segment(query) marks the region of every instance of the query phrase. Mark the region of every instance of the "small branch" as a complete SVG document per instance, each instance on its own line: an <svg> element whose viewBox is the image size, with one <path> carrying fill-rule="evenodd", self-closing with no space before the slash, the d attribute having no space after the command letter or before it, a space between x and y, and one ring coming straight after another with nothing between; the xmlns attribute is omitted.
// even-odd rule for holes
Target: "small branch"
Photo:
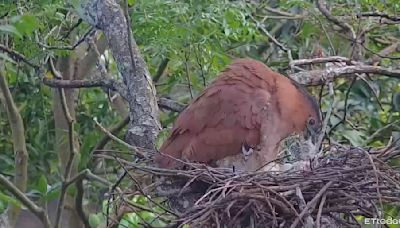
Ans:
<svg viewBox="0 0 400 228"><path fill-rule="evenodd" d="M372 135L365 140L364 145L367 145L373 141L376 137L381 136L383 132L399 124L400 124L400 120L396 120L396 121L391 122L393 123L388 124L374 132Z"/></svg>
<svg viewBox="0 0 400 228"><path fill-rule="evenodd" d="M80 218L85 228L87 228L91 227L89 221L88 222L88 217L85 212L83 206L84 192L83 181L82 179L77 181L76 180L75 184L77 192L75 198L75 208L79 218Z"/></svg>
<svg viewBox="0 0 400 228"><path fill-rule="evenodd" d="M154 77L153 78L153 82L156 83L157 83L163 74L164 74L165 70L167 67L170 60L168 57L166 58L164 58L159 66L157 71Z"/></svg>
<svg viewBox="0 0 400 228"><path fill-rule="evenodd" d="M355 41L357 37L356 34L353 29L348 23L341 21L337 18L332 15L325 6L326 4L327 3L323 0L317 0L316 3L317 3L317 7L320 11L325 17L327 19L341 28L350 34L351 38L353 42Z"/></svg>
<svg viewBox="0 0 400 228"><path fill-rule="evenodd" d="M304 209L300 214L299 217L297 217L290 227L291 228L295 228L298 224L302 218L305 214L309 213L310 210L313 209L318 200L322 197L327 190L333 183L333 181L330 181L319 191L311 201L309 201Z"/></svg>
<svg viewBox="0 0 400 228"><path fill-rule="evenodd" d="M50 79L45 77L42 81L46 85L53 88L87 88L100 87L104 87L117 92L122 95L121 96L125 98L124 94L126 93L126 86L121 82L117 81L113 79L105 79L83 80L72 80L54 79ZM168 110L176 112L181 112L185 107L185 105L173 100L165 98L158 98L158 104L160 108L168 109Z"/></svg>
<svg viewBox="0 0 400 228"><path fill-rule="evenodd" d="M28 60L25 56L15 51L10 49L6 46L2 44L0 44L0 49L1 51L6 53L15 61L19 62L23 62L35 69L38 70L40 68L39 65L37 65Z"/></svg>
<svg viewBox="0 0 400 228"><path fill-rule="evenodd" d="M0 181L1 185L7 189L13 195L23 204L36 216L40 219L45 227L46 228L51 228L50 221L47 214L44 209L38 206L32 201L27 197L15 186L5 177L1 174L0 175Z"/></svg>
<svg viewBox="0 0 400 228"><path fill-rule="evenodd" d="M94 120L96 124L100 129L104 133L113 140L118 143L122 145L135 152L137 156L141 158L144 158L149 157L144 153L137 147L131 145L120 139L114 135L102 126L95 120Z"/></svg>
<svg viewBox="0 0 400 228"><path fill-rule="evenodd" d="M55 227L59 227L60 222L62 213L64 208L64 203L68 186L65 184L69 181L74 162L74 159L76 154L74 144L75 146L74 129L74 120L69 110L65 96L65 92L63 88L58 88L61 104L63 112L67 121L68 127L69 153L69 157L66 166L65 170L62 170L65 172L63 178L61 186L61 190L56 213L55 222ZM56 75L61 76L61 73L56 70L56 69L52 67L53 74Z"/></svg>
<svg viewBox="0 0 400 228"><path fill-rule="evenodd" d="M175 112L182 112L186 107L187 106L179 102L169 99L161 97L161 98L158 99L158 103L159 107L165 109Z"/></svg>
<svg viewBox="0 0 400 228"><path fill-rule="evenodd" d="M400 22L400 16L389 15L384 13L374 12L365 12L358 14L357 17L378 17L387 19L391 21L398 22Z"/></svg>
<svg viewBox="0 0 400 228"><path fill-rule="evenodd" d="M288 51L288 48L287 48L282 44L273 36L265 29L264 25L263 25L254 18L253 16L249 15L251 19L255 22L257 27L269 38L272 42L282 50L286 52Z"/></svg>
<svg viewBox="0 0 400 228"><path fill-rule="evenodd" d="M321 220L322 212L326 199L326 192L322 197L321 201L320 202L317 214L316 221L316 228L321 228Z"/></svg>
<svg viewBox="0 0 400 228"><path fill-rule="evenodd" d="M123 97L126 98L127 94L126 86L123 83L113 79L105 78L101 78L90 80L71 80L55 79L51 79L44 77L42 80L44 84L50 87L55 88L87 88L100 87L104 87L117 92Z"/></svg>
<svg viewBox="0 0 400 228"><path fill-rule="evenodd" d="M36 43L43 48L47 49L48 50L75 50L79 45L85 41L85 39L95 33L95 29L94 28L90 28L83 36L83 37L80 38L74 45L70 46L50 46L41 42L37 40Z"/></svg>
<svg viewBox="0 0 400 228"><path fill-rule="evenodd" d="M347 109L348 101L350 93L351 90L353 86L356 81L356 77L355 76L352 80L350 85L347 90L345 95L344 112L343 116L339 122L337 123L330 129L329 134L333 132L334 130L334 129L347 120Z"/></svg>
<svg viewBox="0 0 400 228"><path fill-rule="evenodd" d="M365 73L370 74L382 75L395 78L400 78L400 70L389 69L377 66L363 65L359 65L355 66L348 66L318 70L306 71L290 74L289 77L303 85L321 85L327 82L335 80L337 78L349 75L351 76L357 73L361 74Z"/></svg>
<svg viewBox="0 0 400 228"><path fill-rule="evenodd" d="M126 20L127 26L127 30L128 38L127 43L128 41L129 52L131 60L132 67L135 72L136 66L135 59L134 57L132 41L131 36L132 36L131 25L131 21L128 10L129 9L128 0L124 0L124 15Z"/></svg>
<svg viewBox="0 0 400 228"><path fill-rule="evenodd" d="M303 18L305 16L301 15L298 15L287 12L282 11L275 8L270 7L266 5L265 5L261 8L264 9L270 12L286 17L297 19Z"/></svg>
<svg viewBox="0 0 400 228"><path fill-rule="evenodd" d="M127 116L124 120L117 124L116 126L109 130L109 132L113 135L115 135L119 133L129 122L129 116ZM101 140L100 140L94 148L92 153L100 150L104 149L105 145L112 139L108 134L105 134Z"/></svg>
<svg viewBox="0 0 400 228"><path fill-rule="evenodd" d="M185 53L185 70L188 86L188 91L189 89L191 99L195 98L194 97L193 93L192 88L191 78L190 77L188 64L190 52L190 44L189 46L189 54L186 50Z"/></svg>
<svg viewBox="0 0 400 228"><path fill-rule="evenodd" d="M319 136L316 143L316 148L317 150L321 147L319 154L323 152L322 144L324 137L325 137L330 118L335 105L335 96L334 91L333 84L331 81L328 85L329 94L331 98L331 103L326 113L323 123L320 135Z"/></svg>
<svg viewBox="0 0 400 228"><path fill-rule="evenodd" d="M328 57L320 58L306 59L302 59L294 60L293 59L292 64L296 66L307 65L324 63L331 62L343 62L355 65L358 63L354 61L353 61L346 57L338 56L332 56Z"/></svg>

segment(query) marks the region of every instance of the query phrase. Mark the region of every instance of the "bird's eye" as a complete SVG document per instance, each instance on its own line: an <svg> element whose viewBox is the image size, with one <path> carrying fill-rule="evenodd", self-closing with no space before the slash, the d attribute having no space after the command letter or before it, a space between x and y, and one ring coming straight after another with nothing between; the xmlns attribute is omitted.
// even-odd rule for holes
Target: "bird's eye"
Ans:
<svg viewBox="0 0 400 228"><path fill-rule="evenodd" d="M309 118L308 123L308 125L312 126L316 124L316 123L315 119L311 118Z"/></svg>

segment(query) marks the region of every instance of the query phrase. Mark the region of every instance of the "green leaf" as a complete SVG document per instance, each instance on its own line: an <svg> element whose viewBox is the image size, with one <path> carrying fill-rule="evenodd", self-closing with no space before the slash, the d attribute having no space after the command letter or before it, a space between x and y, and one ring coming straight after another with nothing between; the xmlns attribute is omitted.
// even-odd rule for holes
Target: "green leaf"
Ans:
<svg viewBox="0 0 400 228"><path fill-rule="evenodd" d="M0 25L0 33L7 33L12 34L18 37L18 38L22 38L22 34L18 31L16 27L12 25Z"/></svg>
<svg viewBox="0 0 400 228"><path fill-rule="evenodd" d="M47 193L47 191L48 183L46 177L43 175L42 174L39 178L36 188L38 191L44 195L48 194Z"/></svg>
<svg viewBox="0 0 400 228"><path fill-rule="evenodd" d="M23 206L19 201L14 198L7 195L0 191L0 201L6 202L11 204L17 207L18 207L22 208Z"/></svg>
<svg viewBox="0 0 400 228"><path fill-rule="evenodd" d="M19 32L24 35L31 35L34 30L38 28L39 24L37 18L31 15L22 15L24 16L20 16L19 20L16 21L14 25Z"/></svg>
<svg viewBox="0 0 400 228"><path fill-rule="evenodd" d="M362 137L363 136L361 132L354 130L345 130L347 131L343 131L342 134L344 138L348 139L353 146L362 146L364 141Z"/></svg>
<svg viewBox="0 0 400 228"><path fill-rule="evenodd" d="M90 214L88 220L91 227L96 228L94 227L99 227L101 224L101 220L103 220L99 217L102 215L96 214Z"/></svg>

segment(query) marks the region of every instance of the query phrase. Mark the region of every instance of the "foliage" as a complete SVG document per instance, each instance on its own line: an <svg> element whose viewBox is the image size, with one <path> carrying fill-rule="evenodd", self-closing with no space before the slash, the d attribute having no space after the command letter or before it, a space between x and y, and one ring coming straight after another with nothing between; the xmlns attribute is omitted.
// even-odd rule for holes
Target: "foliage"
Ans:
<svg viewBox="0 0 400 228"><path fill-rule="evenodd" d="M325 56L336 55L349 57L354 50L350 41L320 14L313 1L286 0L276 1L263 1L258 5L251 1L179 0L129 0L129 8L134 36L144 56L152 75L156 75L162 62L168 59L168 64L156 86L158 95L168 97L186 103L202 91L232 58L247 56L261 60L274 69L287 74L289 61L285 52L276 47L257 26L253 17L262 23L268 31L291 51L294 59L315 57L316 50L321 50ZM42 73L21 62L17 62L2 52L0 56L12 94L24 119L29 156L29 195L45 200L53 199L59 194L60 176L55 148L55 131L52 99L54 91L41 83ZM400 105L392 98L400 95L400 85L398 81L383 77L374 77L373 80L355 80L341 79L335 82L335 103L330 123L331 128L341 121L346 113L345 123L337 126L330 134L333 140L357 146L381 146L386 145L392 133L400 131L399 124L384 128L389 124L400 120ZM68 46L72 43L66 35L72 33L75 38L81 37L90 29L86 23L78 23L78 18L64 1L54 0L35 0L31 1L3 1L0 5L0 30L1 42L24 56L35 65L44 65L49 56L58 58L73 55L72 51L64 49L51 49L44 46ZM333 15L342 17L355 28L357 33L366 28L371 29L366 37L365 48L361 52L360 61L366 61L398 40L400 33L399 24L379 26L369 20L356 18L358 12L383 12L390 15L397 15L400 10L399 0L370 0L352 1L336 0L328 2ZM108 127L118 123L122 118L109 104L109 97L102 89L80 89L77 101L77 122L76 127L80 144L80 171L91 166L91 152L103 134L94 125L93 118ZM12 176L14 172L14 163L10 127L4 109L0 107L0 147L1 173ZM166 128L160 135L160 143L164 140L177 114L165 111L161 116L162 123ZM262 7L267 5L300 17L288 16L280 18ZM129 227L137 227L140 221L137 214L127 214L122 223L130 223ZM329 109L332 99L326 92L322 92L321 106L324 113ZM382 59L379 65L391 68L399 68L398 60ZM91 214L90 219L91 224L105 224L102 215ZM107 68L117 76L115 62L106 54ZM107 149L127 152L126 148L111 142ZM12 202L1 191L0 210L4 204ZM147 219L151 220L153 215L146 212L139 212ZM317 97L321 88L309 88ZM111 180L116 180L118 175L106 173ZM370 138L373 133L383 128L376 138ZM390 55L400 57L398 50ZM146 206L148 202L136 202ZM114 164L108 164L111 171ZM118 136L123 137L123 131ZM93 189L93 185L86 188Z"/></svg>

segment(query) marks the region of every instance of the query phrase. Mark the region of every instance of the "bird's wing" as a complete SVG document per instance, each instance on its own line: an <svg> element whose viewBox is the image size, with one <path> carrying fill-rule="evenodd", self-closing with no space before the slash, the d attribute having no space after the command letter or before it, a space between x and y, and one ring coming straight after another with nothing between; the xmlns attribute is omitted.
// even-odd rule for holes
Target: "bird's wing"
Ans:
<svg viewBox="0 0 400 228"><path fill-rule="evenodd" d="M259 142L260 126L262 118L261 112L270 101L271 97L270 93L266 90L260 88L260 83L254 81L256 75L248 69L242 66L234 66L223 72L219 79L211 85L179 115L174 125L171 135L159 150L163 153L178 158L184 158L191 161L206 162L214 161L235 154L240 153L242 144L246 144L251 147L255 147ZM166 157L157 159L160 167L171 167L174 162Z"/></svg>

